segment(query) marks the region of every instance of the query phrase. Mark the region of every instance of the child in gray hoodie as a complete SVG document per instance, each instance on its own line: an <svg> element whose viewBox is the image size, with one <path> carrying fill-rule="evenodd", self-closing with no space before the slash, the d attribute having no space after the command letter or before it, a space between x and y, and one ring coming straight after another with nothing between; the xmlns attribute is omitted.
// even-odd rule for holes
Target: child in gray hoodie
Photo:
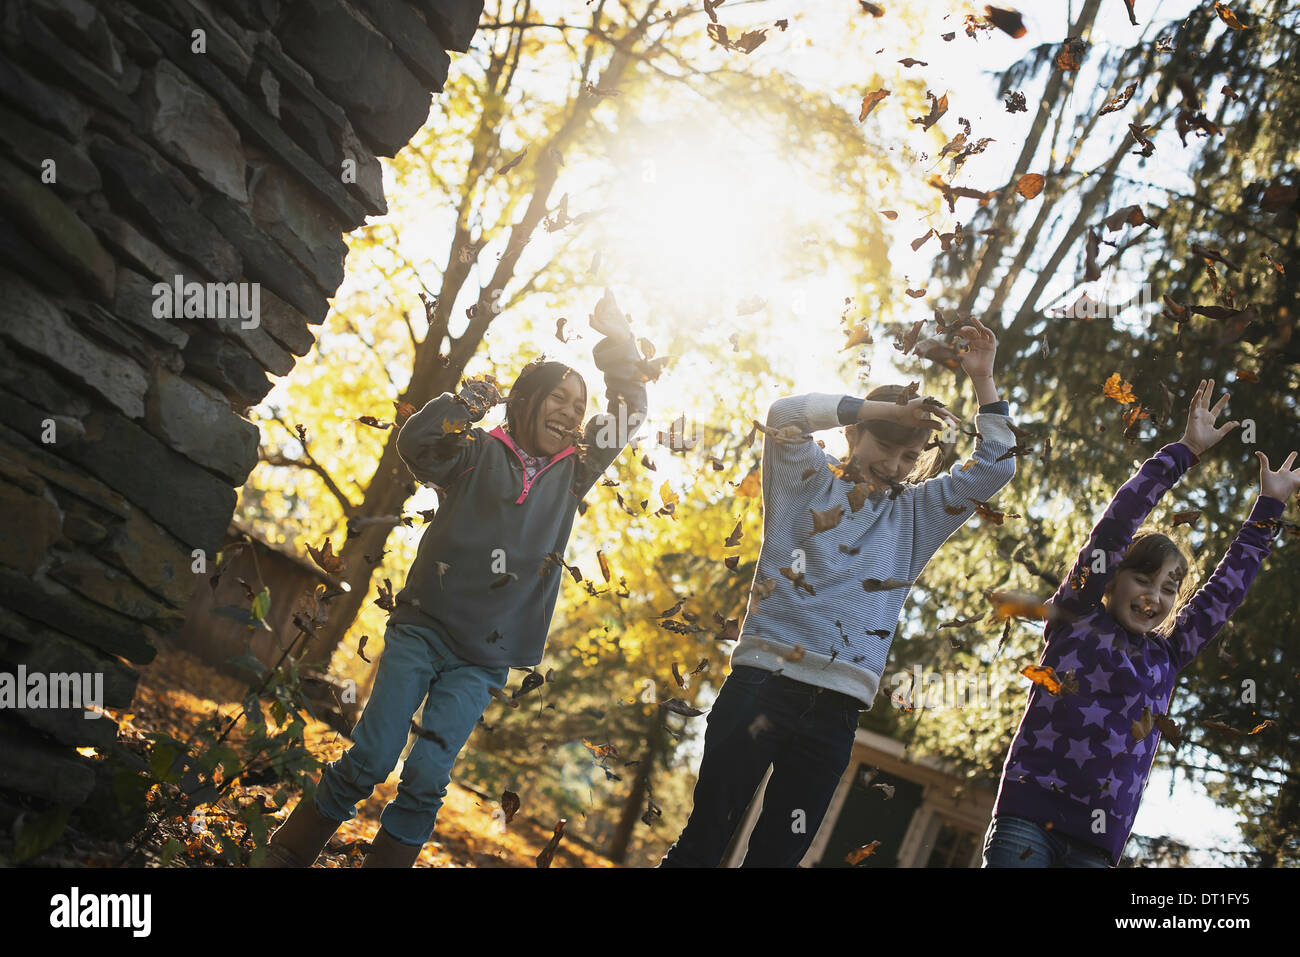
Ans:
<svg viewBox="0 0 1300 957"><path fill-rule="evenodd" d="M392 770L407 740L412 717L422 699L421 732L403 766L397 794L381 814L381 827L363 866L411 866L433 831L454 763L495 689L504 688L510 668L527 668L540 663L564 568L549 556L563 556L580 501L628 442L647 412L643 365L628 323L608 289L596 308L591 326L606 337L592 350L595 363L605 376L609 412L593 417L579 433L587 398L583 377L562 363L534 361L519 375L509 394L506 425L487 431L474 426L501 398L490 381L471 382L457 395L443 393L406 420L397 438L398 453L417 479L440 489L440 507L425 531L390 618L371 696L352 736L354 746L323 770L314 798L303 799L272 838L264 866L310 866L335 830Z"/></svg>

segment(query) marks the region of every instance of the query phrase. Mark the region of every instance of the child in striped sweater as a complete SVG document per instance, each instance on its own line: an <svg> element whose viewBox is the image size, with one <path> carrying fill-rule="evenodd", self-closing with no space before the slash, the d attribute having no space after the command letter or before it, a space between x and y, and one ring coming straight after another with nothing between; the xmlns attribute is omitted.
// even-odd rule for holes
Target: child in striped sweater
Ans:
<svg viewBox="0 0 1300 957"><path fill-rule="evenodd" d="M763 537L748 609L727 677L708 716L703 755L690 820L660 866L716 867L769 764L774 768L743 865L796 867L809 846L850 757L860 712L873 701L906 595L935 552L974 512L973 501L988 502L1009 482L1015 470L1007 403L999 400L993 377L997 338L978 319L960 330L971 346L961 359L980 403L974 458L935 477L940 450L926 453L933 431L959 421L933 399L906 399L903 387L885 385L866 398L816 394L779 399L769 410L762 463ZM818 446L810 432L847 425L852 459L844 469Z"/></svg>
<svg viewBox="0 0 1300 957"><path fill-rule="evenodd" d="M1176 677L1207 645L1241 603L1271 545L1271 529L1300 484L1300 470L1290 470L1296 451L1275 471L1261 451L1260 497L1214 574L1192 597L1188 557L1172 539L1156 531L1137 531L1159 498L1206 452L1240 423L1214 424L1229 396L1208 407L1215 383L1202 381L1193 399L1183 438L1160 449L1117 493L1081 551L1071 571L1049 603L1054 609L1044 631L1045 646L1039 664L1077 681L1077 692L1052 694L1039 684L1032 685L1027 708L1008 754L984 850L984 867L1105 867L1118 864L1133 824L1161 735L1153 718L1167 713Z"/></svg>

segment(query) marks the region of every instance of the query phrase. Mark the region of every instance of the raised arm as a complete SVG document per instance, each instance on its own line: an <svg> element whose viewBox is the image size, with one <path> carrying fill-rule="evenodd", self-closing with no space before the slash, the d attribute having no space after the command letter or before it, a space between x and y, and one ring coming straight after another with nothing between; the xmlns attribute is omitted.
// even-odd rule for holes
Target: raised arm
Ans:
<svg viewBox="0 0 1300 957"><path fill-rule="evenodd" d="M1214 637L1243 601L1251 583L1271 549L1277 520L1283 513L1286 502L1300 490L1300 469L1290 469L1298 454L1293 451L1277 470L1270 469L1267 456L1262 452L1256 453L1260 463L1260 494L1250 514L1212 576L1193 596L1179 614L1172 632L1173 646L1171 659L1178 670L1184 668Z"/></svg>
<svg viewBox="0 0 1300 957"><path fill-rule="evenodd" d="M646 418L647 397L642 370L642 359L626 317L618 308L612 292L607 289L595 309L592 327L606 336L593 347L593 361L604 374L607 399L607 412L595 415L587 422L582 443L586 447L572 485L576 495L582 496L616 459Z"/></svg>
<svg viewBox="0 0 1300 957"><path fill-rule="evenodd" d="M976 417L976 446L972 464L954 464L947 474L924 481L911 494L914 533L909 578L915 579L938 549L975 511L974 501L987 502L1009 483L1016 470L1015 457L1006 455L1016 443L1009 425L1009 407L1005 400L1000 400L993 376L998 342L994 333L978 319L974 318L958 332L967 340L968 348L961 356L962 366L970 379L979 407Z"/></svg>
<svg viewBox="0 0 1300 957"><path fill-rule="evenodd" d="M1073 614L1086 614L1099 603L1106 586L1131 542L1133 535L1159 499L1185 472L1199 461L1198 457L1240 424L1233 420L1217 428L1214 423L1229 398L1226 392L1211 410L1209 401L1215 382L1202 380L1190 403L1187 426L1179 442L1167 445L1144 463L1136 474L1119 489L1078 555L1072 568L1051 600L1053 605Z"/></svg>
<svg viewBox="0 0 1300 957"><path fill-rule="evenodd" d="M444 488L475 463L483 445L485 434L482 429L472 428L472 423L480 420L492 406L502 401L495 387L488 381L471 381L464 386L458 395L445 393L429 401L403 424L397 436L397 452L417 480Z"/></svg>

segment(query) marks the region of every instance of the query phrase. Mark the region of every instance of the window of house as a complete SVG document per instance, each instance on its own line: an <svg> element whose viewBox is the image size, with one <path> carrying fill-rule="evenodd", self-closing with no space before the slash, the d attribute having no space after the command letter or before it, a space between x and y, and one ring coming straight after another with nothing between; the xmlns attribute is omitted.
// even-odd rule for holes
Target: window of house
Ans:
<svg viewBox="0 0 1300 957"><path fill-rule="evenodd" d="M925 867L934 868L970 867L980 835L970 829L961 827L947 821L940 821Z"/></svg>

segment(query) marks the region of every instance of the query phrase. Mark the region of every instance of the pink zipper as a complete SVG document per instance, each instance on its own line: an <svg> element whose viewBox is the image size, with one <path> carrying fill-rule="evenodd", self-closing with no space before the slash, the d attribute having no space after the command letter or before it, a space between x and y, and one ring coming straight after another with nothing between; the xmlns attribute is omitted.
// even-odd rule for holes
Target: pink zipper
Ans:
<svg viewBox="0 0 1300 957"><path fill-rule="evenodd" d="M532 485L545 471L562 459L577 451L572 445L557 454L541 469L530 480L521 454L503 427L499 426L488 433L502 441L514 452L520 463L523 476L523 486L521 494L516 500L515 504L521 504L525 499Z"/></svg>

